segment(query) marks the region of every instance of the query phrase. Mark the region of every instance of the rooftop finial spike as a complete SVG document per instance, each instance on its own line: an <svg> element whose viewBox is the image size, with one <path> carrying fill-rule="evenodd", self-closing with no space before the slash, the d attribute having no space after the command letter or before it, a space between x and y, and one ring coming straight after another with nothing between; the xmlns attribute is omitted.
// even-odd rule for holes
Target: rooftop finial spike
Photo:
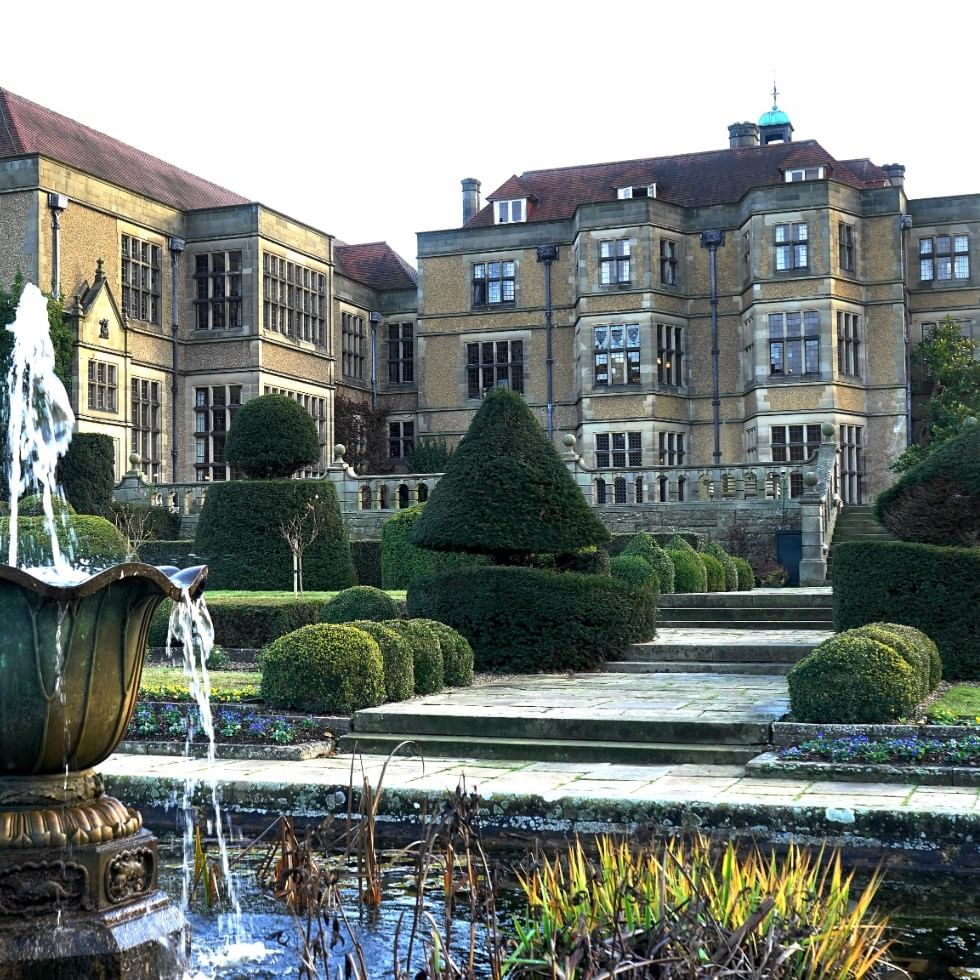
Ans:
<svg viewBox="0 0 980 980"><path fill-rule="evenodd" d="M775 79L774 79L772 92L773 96L773 110L778 109L777 100L778 93Z"/></svg>

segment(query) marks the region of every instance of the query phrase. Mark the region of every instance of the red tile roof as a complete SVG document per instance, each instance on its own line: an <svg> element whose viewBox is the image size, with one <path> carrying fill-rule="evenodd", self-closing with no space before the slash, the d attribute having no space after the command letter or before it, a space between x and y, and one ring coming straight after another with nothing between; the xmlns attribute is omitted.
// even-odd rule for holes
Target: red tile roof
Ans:
<svg viewBox="0 0 980 980"><path fill-rule="evenodd" d="M417 286L417 271L386 243L379 242L351 245L335 242L334 258L337 271L346 277L376 290L413 289Z"/></svg>
<svg viewBox="0 0 980 980"><path fill-rule="evenodd" d="M5 90L0 88L0 158L29 154L39 154L96 177L133 190L159 202L181 210L188 210L246 204L248 199L90 128Z"/></svg>
<svg viewBox="0 0 980 980"><path fill-rule="evenodd" d="M657 198L685 207L707 206L736 202L751 188L783 182L783 170L806 166L826 166L830 178L857 188L882 186L888 177L883 170L868 160L837 161L816 141L800 141L736 149L726 149L681 155L526 172L508 179L502 187L488 196L487 201L516 196L510 192L519 187L527 188L527 196L538 199L529 209L528 221L567 220L580 205L616 200L617 188L657 183ZM469 227L493 225L492 207L487 205L467 223Z"/></svg>

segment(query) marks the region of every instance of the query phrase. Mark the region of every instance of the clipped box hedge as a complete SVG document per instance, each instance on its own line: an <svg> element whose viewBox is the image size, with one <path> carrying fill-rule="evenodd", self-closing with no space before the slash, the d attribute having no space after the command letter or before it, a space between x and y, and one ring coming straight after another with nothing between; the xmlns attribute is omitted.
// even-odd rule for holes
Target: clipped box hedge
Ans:
<svg viewBox="0 0 980 980"><path fill-rule="evenodd" d="M610 577L551 572L523 567L490 566L448 571L414 582L408 591L407 601L409 616L434 619L453 627L469 641L474 651L476 669L532 672L598 669L607 659L618 655L631 643L651 639L655 631L657 593L650 589L635 590Z"/></svg>
<svg viewBox="0 0 980 980"><path fill-rule="evenodd" d="M191 556L194 552L194 540L152 540L142 544L139 549L139 556L140 560L152 565L169 565L184 568L201 563Z"/></svg>
<svg viewBox="0 0 980 980"><path fill-rule="evenodd" d="M942 675L949 680L980 680L980 549L953 548L907 542L847 542L835 547L833 559L833 601L835 630L842 631L877 622L904 624L922 631L936 643L942 662Z"/></svg>
<svg viewBox="0 0 980 980"><path fill-rule="evenodd" d="M680 538L694 549L699 551L703 549L707 539L704 535L696 532L682 531L664 531L660 532L637 532L641 534L649 534L658 547L666 549L674 537ZM637 534L613 534L607 544L603 546L608 550L611 556L621 554L634 539Z"/></svg>
<svg viewBox="0 0 980 980"><path fill-rule="evenodd" d="M95 572L126 560L127 551L125 539L112 523L102 517L84 514L67 514L63 519L74 535L74 552L69 554L68 533L59 518L58 542L63 554L74 564L84 565L88 571ZM18 517L18 566L27 567L52 564L51 540L44 517ZM10 532L10 517L0 518L0 537L4 542L4 560Z"/></svg>
<svg viewBox="0 0 980 980"><path fill-rule="evenodd" d="M356 574L357 584L381 587L382 583L381 564L381 540L351 540L351 552Z"/></svg>

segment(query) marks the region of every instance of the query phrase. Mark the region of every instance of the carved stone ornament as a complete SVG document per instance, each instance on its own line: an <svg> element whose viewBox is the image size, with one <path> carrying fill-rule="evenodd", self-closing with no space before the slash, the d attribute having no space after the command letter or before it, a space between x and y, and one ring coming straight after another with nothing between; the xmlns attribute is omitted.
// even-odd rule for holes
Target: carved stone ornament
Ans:
<svg viewBox="0 0 980 980"><path fill-rule="evenodd" d="M95 800L61 809L0 810L0 848L28 848L106 843L137 833L142 825L141 815L114 798L104 795Z"/></svg>
<svg viewBox="0 0 980 980"><path fill-rule="evenodd" d="M59 861L55 862L25 862L0 871L0 916L38 916L69 909L87 909L91 904L88 898L88 873L84 867L74 862Z"/></svg>
<svg viewBox="0 0 980 980"><path fill-rule="evenodd" d="M154 879L155 860L153 852L150 848L143 847L121 852L107 865L105 873L105 894L110 902L120 903L137 898L149 892Z"/></svg>

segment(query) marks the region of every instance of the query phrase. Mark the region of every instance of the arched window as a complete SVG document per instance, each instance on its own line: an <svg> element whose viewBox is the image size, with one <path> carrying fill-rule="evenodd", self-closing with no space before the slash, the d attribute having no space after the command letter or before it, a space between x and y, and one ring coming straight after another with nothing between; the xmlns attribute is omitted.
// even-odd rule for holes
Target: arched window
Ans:
<svg viewBox="0 0 980 980"><path fill-rule="evenodd" d="M417 499L419 503L424 503L428 497L428 486L424 483L419 483L416 491L417 495Z"/></svg>
<svg viewBox="0 0 980 980"><path fill-rule="evenodd" d="M644 502L644 489L642 476L637 476L634 485L634 501L639 504Z"/></svg>
<svg viewBox="0 0 980 980"><path fill-rule="evenodd" d="M725 473L722 477L722 496L725 498L732 498L735 496L736 486L736 480L734 474L730 473Z"/></svg>
<svg viewBox="0 0 980 980"><path fill-rule="evenodd" d="M669 497L669 484L667 476L662 476L658 478L658 497L660 502L668 503Z"/></svg>
<svg viewBox="0 0 980 980"><path fill-rule="evenodd" d="M625 504L627 501L627 483L625 477L617 477L614 482L614 501L618 504Z"/></svg>
<svg viewBox="0 0 980 980"><path fill-rule="evenodd" d="M403 483L398 485L397 491L398 507L400 509L404 509L410 506L410 494L409 487Z"/></svg>
<svg viewBox="0 0 980 980"><path fill-rule="evenodd" d="M360 495L360 506L362 510L370 510L372 501L371 490L368 485L361 486Z"/></svg>
<svg viewBox="0 0 980 980"><path fill-rule="evenodd" d="M766 473L765 484L765 497L773 499L777 499L781 496L780 475L778 472L773 471Z"/></svg>
<svg viewBox="0 0 980 980"><path fill-rule="evenodd" d="M685 477L680 477L677 482L677 500L682 503L685 499L686 493L686 483L687 481Z"/></svg>
<svg viewBox="0 0 980 980"><path fill-rule="evenodd" d="M380 485L378 492L378 502L379 508L383 510L389 508L388 497L388 487L385 485Z"/></svg>
<svg viewBox="0 0 980 980"><path fill-rule="evenodd" d="M606 486L606 481L600 478L595 481L595 501L596 505L603 505L607 503Z"/></svg>
<svg viewBox="0 0 980 980"><path fill-rule="evenodd" d="M746 471L744 478L744 495L746 498L758 496L758 479L757 474L753 471Z"/></svg>

